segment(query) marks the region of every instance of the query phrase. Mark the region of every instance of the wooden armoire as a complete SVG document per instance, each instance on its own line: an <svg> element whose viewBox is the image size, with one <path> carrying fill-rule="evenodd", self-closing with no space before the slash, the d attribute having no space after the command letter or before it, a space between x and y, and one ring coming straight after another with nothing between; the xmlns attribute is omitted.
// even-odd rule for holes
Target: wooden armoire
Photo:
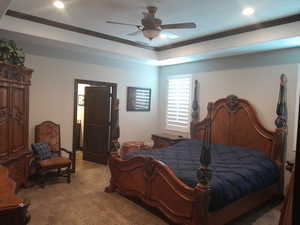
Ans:
<svg viewBox="0 0 300 225"><path fill-rule="evenodd" d="M31 152L28 145L28 131L29 101L29 87L33 70L24 67L11 65L11 64L0 62L0 165L3 165L7 167L9 171L9 176L16 182L17 188L26 184L29 172L29 165L31 158Z"/></svg>

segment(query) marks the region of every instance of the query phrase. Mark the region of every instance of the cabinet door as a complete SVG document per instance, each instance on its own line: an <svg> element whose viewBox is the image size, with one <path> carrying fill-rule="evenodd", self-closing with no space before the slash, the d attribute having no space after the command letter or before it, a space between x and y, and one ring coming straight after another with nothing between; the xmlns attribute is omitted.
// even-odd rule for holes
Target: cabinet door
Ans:
<svg viewBox="0 0 300 225"><path fill-rule="evenodd" d="M9 157L9 105L10 99L9 88L8 84L4 82L0 82L0 159L4 159Z"/></svg>
<svg viewBox="0 0 300 225"><path fill-rule="evenodd" d="M24 87L16 86L12 86L11 89L11 97L12 99L11 104L12 111L11 109L12 115L11 120L12 134L11 132L12 137L11 142L11 153L13 154L17 154L25 150L26 142L25 138L26 134L26 119L27 121L26 109L25 104L26 106L26 90Z"/></svg>

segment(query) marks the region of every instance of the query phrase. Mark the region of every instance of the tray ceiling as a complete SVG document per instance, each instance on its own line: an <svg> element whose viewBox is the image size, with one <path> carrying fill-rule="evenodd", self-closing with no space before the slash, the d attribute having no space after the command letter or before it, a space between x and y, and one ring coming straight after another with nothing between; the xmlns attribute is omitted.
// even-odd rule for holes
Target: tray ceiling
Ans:
<svg viewBox="0 0 300 225"><path fill-rule="evenodd" d="M39 17L98 32L137 42L144 42L154 47L158 47L215 33L261 22L289 16L300 12L300 0L247 0L232 0L228 1L210 0L201 1L197 0L133 0L65 0L65 10L60 10L52 6L54 0L47 0L43 1L39 0L14 0L10 6L9 9ZM108 24L104 21L111 20L135 24L139 24L142 17L142 12L146 10L146 6L156 6L158 9L156 16L161 19L165 24L170 23L193 22L197 23L197 28L189 30L182 29L171 31L180 37L174 40L157 38L151 41L144 38L142 34L133 37L125 34L133 32L136 28L124 26ZM249 17L242 15L242 10L246 7L254 7L255 13Z"/></svg>

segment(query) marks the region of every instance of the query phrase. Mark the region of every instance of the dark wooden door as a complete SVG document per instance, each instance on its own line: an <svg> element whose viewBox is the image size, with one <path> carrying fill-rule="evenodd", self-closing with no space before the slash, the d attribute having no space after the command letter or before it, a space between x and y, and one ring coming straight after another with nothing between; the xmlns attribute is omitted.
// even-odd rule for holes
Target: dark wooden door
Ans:
<svg viewBox="0 0 300 225"><path fill-rule="evenodd" d="M111 87L85 87L84 120L84 138L83 159L89 161L99 163L106 164L109 155L110 131L110 108L111 100L110 93Z"/></svg>
<svg viewBox="0 0 300 225"><path fill-rule="evenodd" d="M3 159L7 159L9 156L9 135L10 131L9 127L10 107L10 91L9 84L5 82L1 82L3 83L0 83L0 160Z"/></svg>

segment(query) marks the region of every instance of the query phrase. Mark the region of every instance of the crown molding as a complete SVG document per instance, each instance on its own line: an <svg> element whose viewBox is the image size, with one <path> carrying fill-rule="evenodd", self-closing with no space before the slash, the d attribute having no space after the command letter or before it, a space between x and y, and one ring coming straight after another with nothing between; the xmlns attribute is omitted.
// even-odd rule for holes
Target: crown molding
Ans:
<svg viewBox="0 0 300 225"><path fill-rule="evenodd" d="M277 19L267 21L259 23L249 25L240 27L211 34L183 41L177 42L173 44L165 45L160 47L156 47L155 50L158 51L168 50L171 49L188 45L216 39L222 38L239 34L253 31L257 30L271 27L290 23L300 21L300 13L294 15Z"/></svg>
<svg viewBox="0 0 300 225"><path fill-rule="evenodd" d="M10 10L6 11L6 15L20 19L21 19L42 24L49 26L66 30L82 34L107 40L113 41L145 49L154 50L154 48L150 46L143 45L139 43L125 39L110 35L83 28L63 23L58 22L40 17L35 16L16 11Z"/></svg>
<svg viewBox="0 0 300 225"><path fill-rule="evenodd" d="M103 39L117 42L137 47L151 50L156 51L162 51L176 48L207 41L231 36L239 34L253 31L257 30L290 23L300 21L300 13L293 15L277 19L266 21L259 23L253 24L219 32L195 38L177 42L175 43L158 47L154 47L143 45L139 43L125 39L110 35L83 28L62 23L24 13L11 10L6 11L6 15L20 19L26 20L58 28L86 35Z"/></svg>

